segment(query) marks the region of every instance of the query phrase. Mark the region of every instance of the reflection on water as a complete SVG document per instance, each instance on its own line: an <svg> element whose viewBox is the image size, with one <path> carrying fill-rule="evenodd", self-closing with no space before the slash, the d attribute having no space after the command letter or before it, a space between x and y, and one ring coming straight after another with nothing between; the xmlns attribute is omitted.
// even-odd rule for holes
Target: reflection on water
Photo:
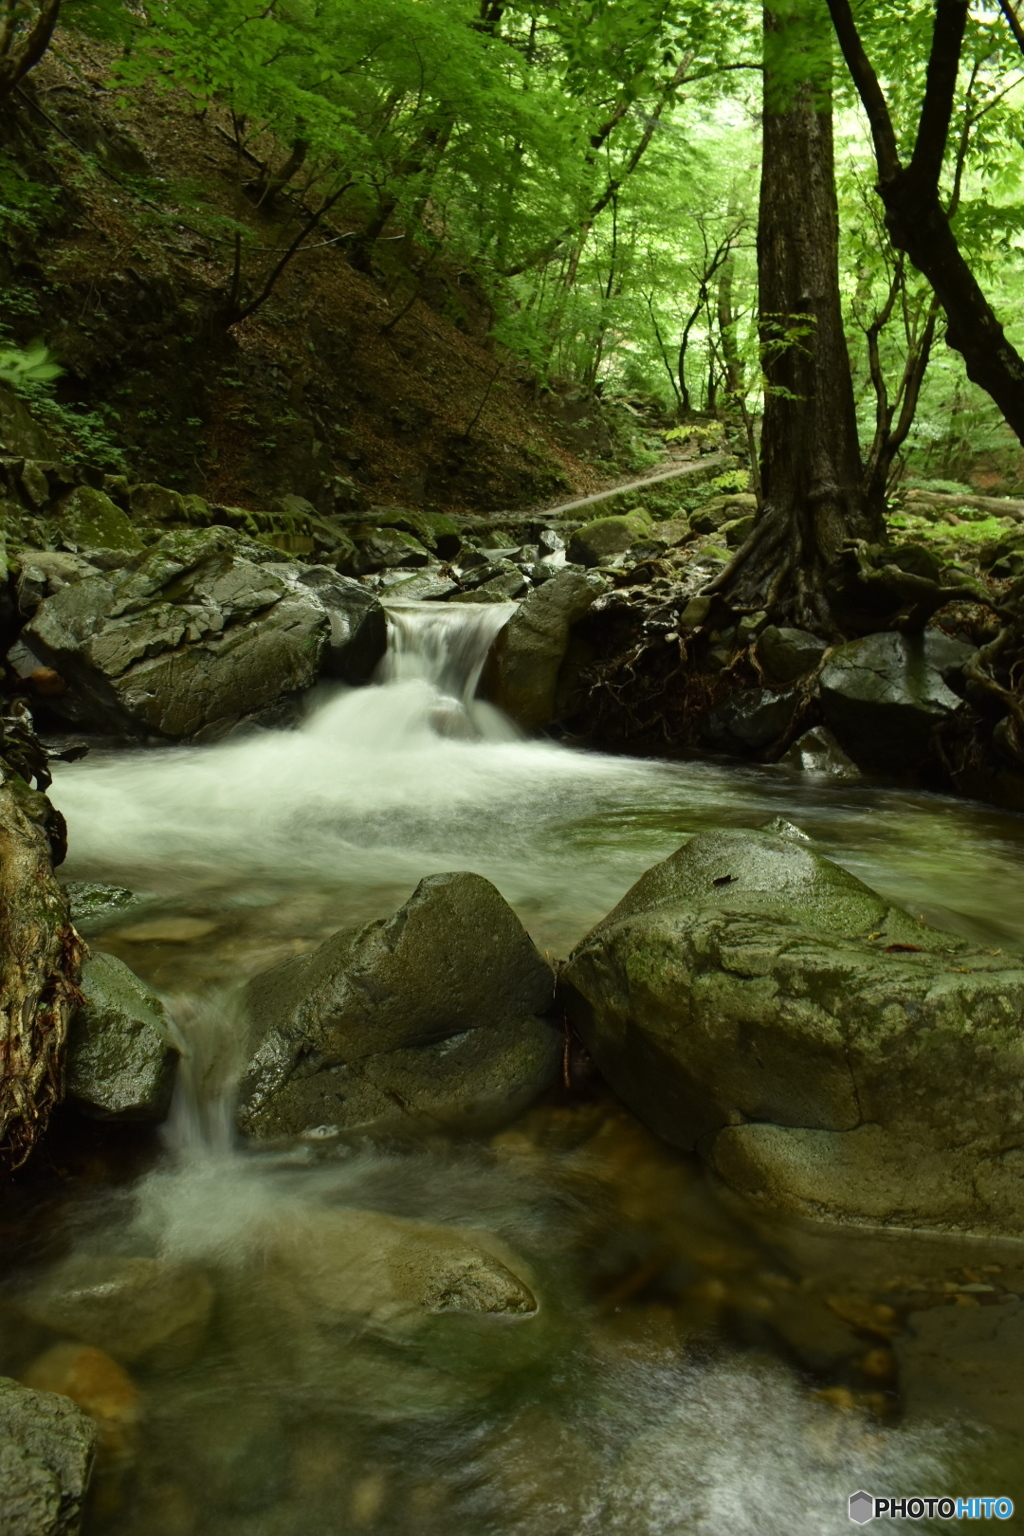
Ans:
<svg viewBox="0 0 1024 1536"><path fill-rule="evenodd" d="M493 880L544 947L562 955L651 863L706 826L756 826L779 813L798 823L830 854L894 898L966 932L1024 943L1024 894L1016 866L1024 820L934 797L798 780L781 771L633 762L526 740L473 694L485 651L508 608L405 605L395 613L383 687L324 694L300 731L258 732L217 746L99 755L60 771L53 794L71 827L70 878L113 879L143 892L147 901L86 930L166 992L190 1050L162 1155L133 1181L90 1152L75 1152L48 1219L31 1202L12 1226L8 1329L0 1320L0 1368L16 1374L66 1370L68 1340L103 1351L114 1371L93 1410L109 1417L90 1536L204 1536L215 1533L525 1536L824 1533L849 1529L845 1498L859 1486L896 1494L978 1491L979 1467L1008 1465L1000 1441L956 1423L955 1405L935 1399L927 1416L901 1419L900 1346L922 1309L987 1306L1018 1287L1015 1270L893 1251L861 1270L842 1245L828 1265L805 1266L725 1213L691 1162L657 1143L591 1082L540 1107L490 1141L374 1147L303 1140L270 1154L234 1145L228 1067L233 1055L232 985L346 924L395 910L425 873L470 868ZM113 1334L46 1301L51 1266L90 1260L192 1300L202 1317L158 1310L166 1337L129 1350L129 1302Z"/></svg>

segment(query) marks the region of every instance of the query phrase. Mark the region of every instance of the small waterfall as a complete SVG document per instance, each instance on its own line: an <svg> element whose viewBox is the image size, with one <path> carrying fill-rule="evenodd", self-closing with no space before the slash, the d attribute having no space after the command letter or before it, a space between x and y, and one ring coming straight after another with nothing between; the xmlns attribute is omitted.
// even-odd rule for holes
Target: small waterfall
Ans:
<svg viewBox="0 0 1024 1536"><path fill-rule="evenodd" d="M388 650L381 669L381 681L385 686L414 682L425 683L437 694L428 716L430 726L438 735L496 741L515 739L517 732L493 707L474 697L491 644L517 607L516 603L476 604L447 604L411 602L388 604Z"/></svg>

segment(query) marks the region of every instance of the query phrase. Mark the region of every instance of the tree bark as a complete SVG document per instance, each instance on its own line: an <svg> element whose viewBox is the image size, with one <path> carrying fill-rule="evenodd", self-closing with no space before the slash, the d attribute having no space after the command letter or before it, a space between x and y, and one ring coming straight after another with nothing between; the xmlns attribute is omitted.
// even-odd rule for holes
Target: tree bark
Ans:
<svg viewBox="0 0 1024 1536"><path fill-rule="evenodd" d="M24 24L20 18L18 0L10 0L0 26L0 98L10 95L21 81L41 59L48 47L59 18L61 0L43 0L33 21Z"/></svg>
<svg viewBox="0 0 1024 1536"><path fill-rule="evenodd" d="M46 821L52 814L47 799L7 772L0 783L0 1166L16 1167L25 1161L45 1128L51 1110L62 1099L64 1058L69 1020L82 997L78 987L84 945L71 924L66 894L55 878Z"/></svg>
<svg viewBox="0 0 1024 1536"><path fill-rule="evenodd" d="M834 628L824 593L824 574L848 539L883 536L882 507L866 503L857 433L854 393L841 309L828 38L817 21L815 0L779 0L765 11L765 89L763 119L763 161L758 233L760 332L765 388L761 464L764 504L751 535L713 587L735 610L768 610L772 615L829 632ZM795 67L805 78L794 84Z"/></svg>

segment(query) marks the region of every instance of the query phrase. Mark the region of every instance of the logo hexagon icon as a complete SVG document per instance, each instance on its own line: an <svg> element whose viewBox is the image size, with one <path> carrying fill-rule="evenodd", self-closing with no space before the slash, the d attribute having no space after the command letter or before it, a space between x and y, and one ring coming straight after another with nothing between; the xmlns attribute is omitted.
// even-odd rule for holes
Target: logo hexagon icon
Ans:
<svg viewBox="0 0 1024 1536"><path fill-rule="evenodd" d="M874 1497L863 1489L850 1496L849 1501L849 1517L851 1521L860 1524L865 1524L874 1518Z"/></svg>

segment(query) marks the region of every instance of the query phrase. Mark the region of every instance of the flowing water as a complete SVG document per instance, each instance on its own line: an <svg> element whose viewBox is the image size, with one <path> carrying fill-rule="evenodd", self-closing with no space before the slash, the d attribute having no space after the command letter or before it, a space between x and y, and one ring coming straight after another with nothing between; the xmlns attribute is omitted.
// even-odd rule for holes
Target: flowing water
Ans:
<svg viewBox="0 0 1024 1536"><path fill-rule="evenodd" d="M108 1348L128 1364L88 1390L105 1439L88 1536L334 1536L519 1536L823 1533L848 1529L846 1496L863 1486L882 1494L1007 1493L1019 1455L1017 1400L990 1413L984 1395L913 1371L902 1349L919 1313L941 1302L973 1309L1024 1289L1024 1261L1009 1250L829 1247L813 1254L723 1208L691 1161L660 1146L590 1078L557 1094L487 1142L439 1138L386 1146L301 1139L266 1150L236 1144L228 1077L238 983L348 924L393 912L427 873L469 868L493 880L543 949L562 956L647 868L699 829L788 817L860 877L929 919L996 944L1024 944L1023 819L940 797L793 776L782 770L616 760L527 739L474 692L486 651L510 606L394 604L381 686L323 691L298 731L256 731L216 746L101 753L61 770L52 793L70 824L69 879L117 881L139 894L138 904L84 925L91 947L115 952L165 994L188 1050L171 1119L156 1152L124 1130L54 1148L7 1218L7 1306L0 1314L0 1369L35 1381L60 1367L61 1329L24 1321L23 1300L53 1264L74 1257L155 1259L192 1280L172 1349ZM384 1216L486 1231L505 1241L529 1269L541 1309L529 1322L443 1324L425 1337L384 1316L370 1258ZM362 1274L362 1323L337 1297Z"/></svg>

